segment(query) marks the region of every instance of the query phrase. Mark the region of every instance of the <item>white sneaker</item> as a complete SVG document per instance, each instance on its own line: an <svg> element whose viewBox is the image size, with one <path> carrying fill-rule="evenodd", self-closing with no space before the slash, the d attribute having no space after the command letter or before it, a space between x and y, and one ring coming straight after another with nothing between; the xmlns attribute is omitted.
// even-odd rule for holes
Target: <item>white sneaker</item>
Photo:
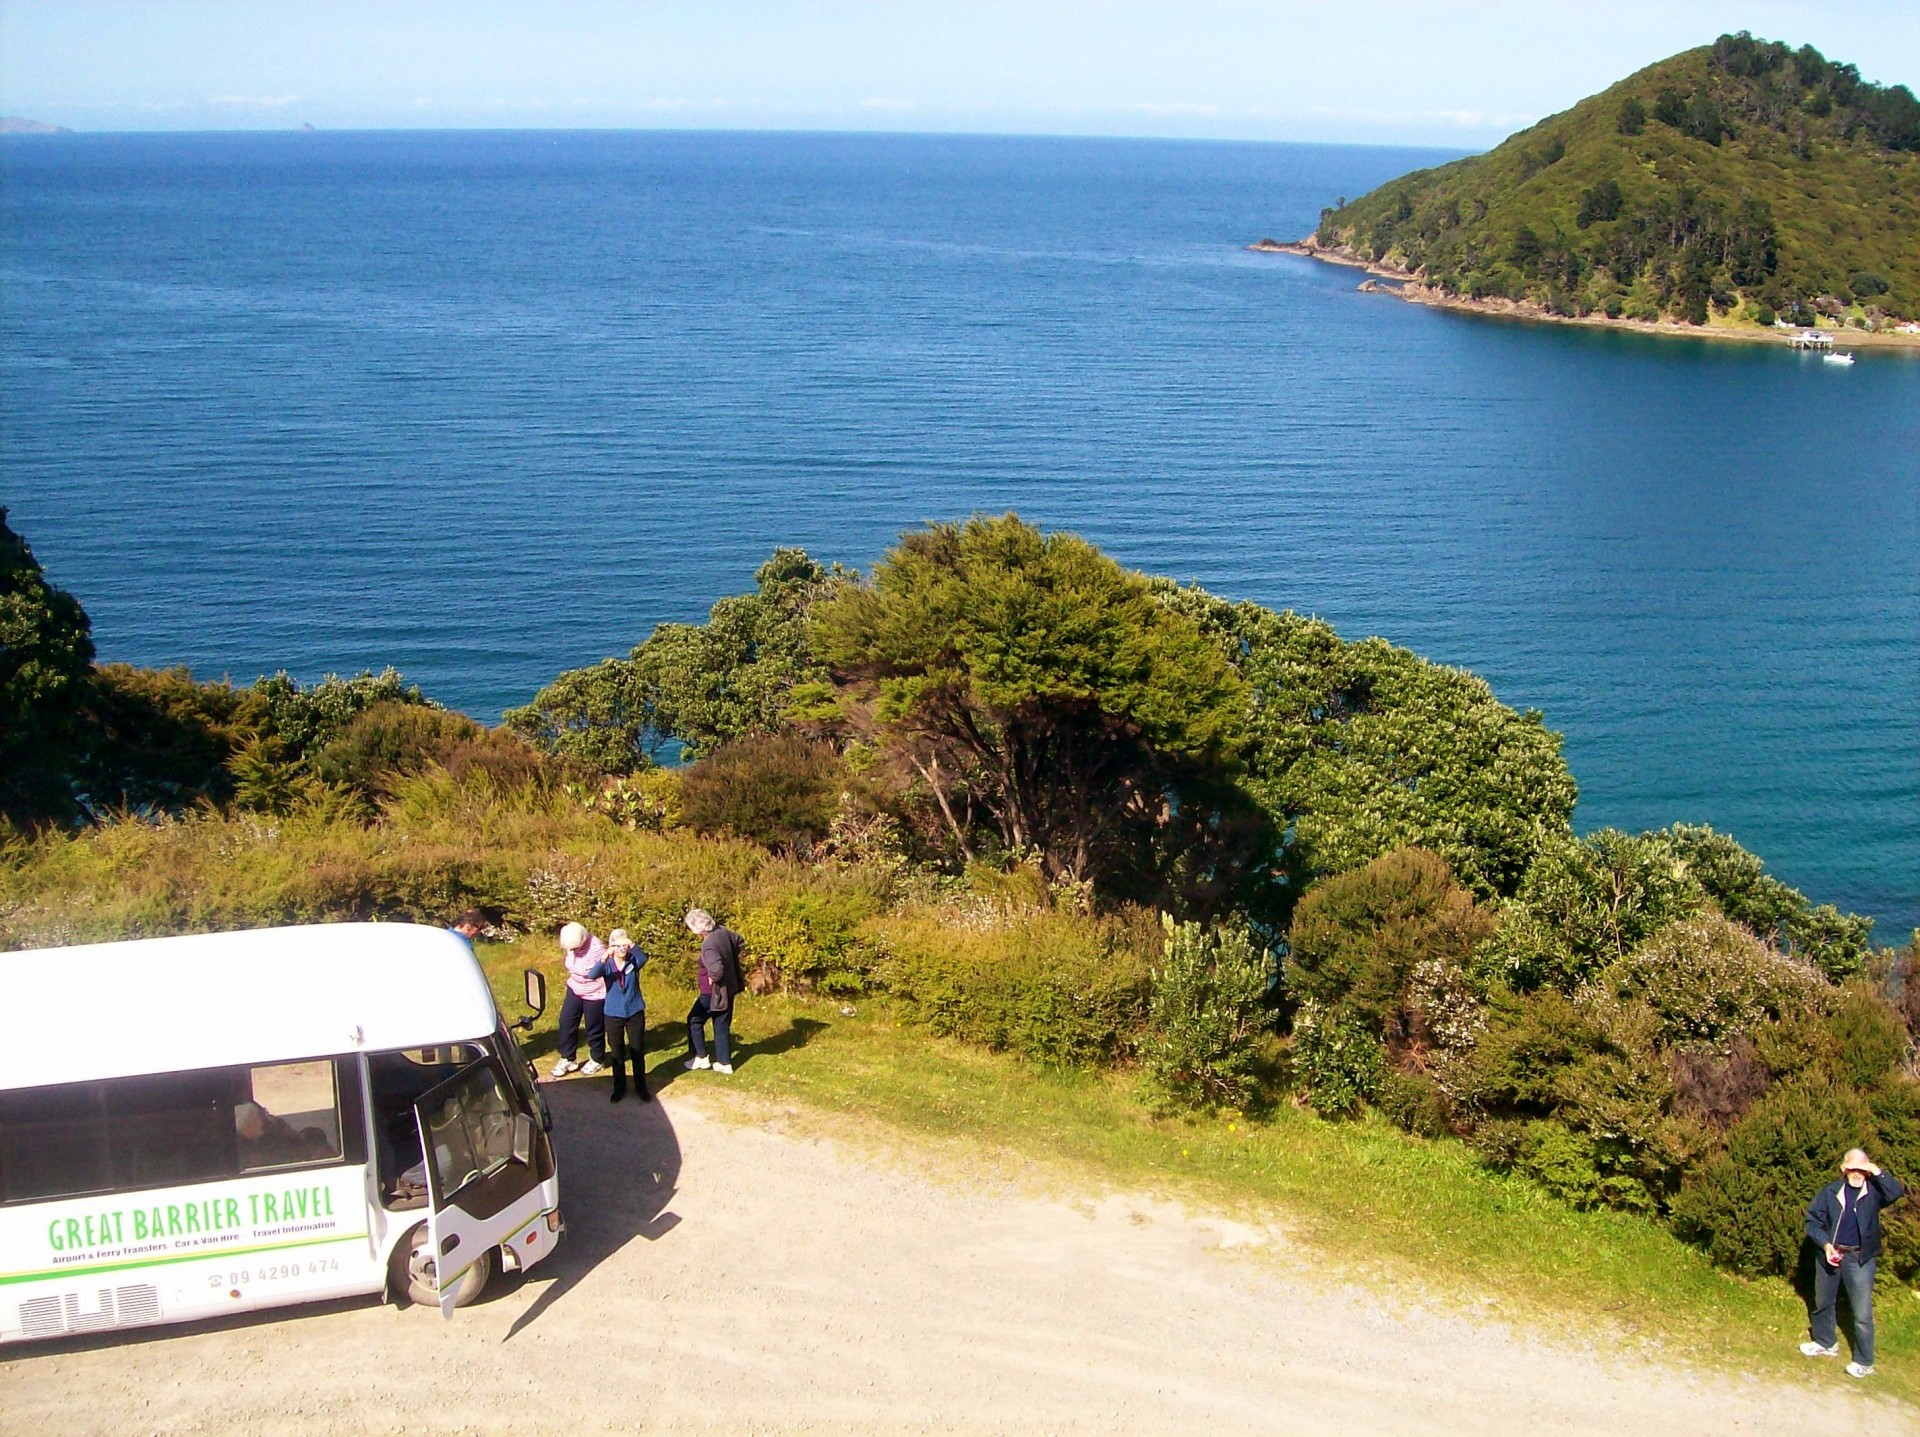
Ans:
<svg viewBox="0 0 1920 1437"><path fill-rule="evenodd" d="M579 1071L579 1065L562 1057L556 1063L551 1071L551 1076L556 1079L564 1077L571 1073Z"/></svg>
<svg viewBox="0 0 1920 1437"><path fill-rule="evenodd" d="M1864 1365L1850 1360L1845 1369L1846 1374L1855 1378L1863 1378L1871 1376L1875 1370L1872 1364Z"/></svg>
<svg viewBox="0 0 1920 1437"><path fill-rule="evenodd" d="M582 1075L589 1076L596 1074L604 1070L605 1066L590 1058L579 1070Z"/></svg>
<svg viewBox="0 0 1920 1437"><path fill-rule="evenodd" d="M690 1059L683 1065L688 1071L709 1070L713 1065L709 1058L703 1056Z"/></svg>
<svg viewBox="0 0 1920 1437"><path fill-rule="evenodd" d="M1802 1355L1811 1358L1837 1357L1839 1353L1839 1348L1837 1343L1831 1346L1824 1346L1810 1340L1801 1343L1799 1349Z"/></svg>
<svg viewBox="0 0 1920 1437"><path fill-rule="evenodd" d="M712 1064L712 1071L725 1075L732 1075L734 1071L732 1064L718 1063Z"/></svg>

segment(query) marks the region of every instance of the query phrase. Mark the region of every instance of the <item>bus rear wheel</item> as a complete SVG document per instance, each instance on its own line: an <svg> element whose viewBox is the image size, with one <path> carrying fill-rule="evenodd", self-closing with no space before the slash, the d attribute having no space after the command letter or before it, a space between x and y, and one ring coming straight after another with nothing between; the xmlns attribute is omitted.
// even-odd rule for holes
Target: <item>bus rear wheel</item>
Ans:
<svg viewBox="0 0 1920 1437"><path fill-rule="evenodd" d="M430 1246L427 1223L421 1222L394 1251L393 1289L404 1293L410 1302L425 1306L438 1306L441 1294L437 1281L436 1260ZM454 1304L455 1308L467 1306L477 1298L489 1279L494 1262L493 1252L487 1251L455 1280Z"/></svg>

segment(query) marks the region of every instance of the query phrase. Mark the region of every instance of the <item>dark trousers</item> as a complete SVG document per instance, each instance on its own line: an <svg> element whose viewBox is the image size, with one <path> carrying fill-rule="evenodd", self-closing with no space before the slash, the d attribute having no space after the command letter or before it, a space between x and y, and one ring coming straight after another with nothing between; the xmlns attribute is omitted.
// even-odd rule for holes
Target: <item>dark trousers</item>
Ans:
<svg viewBox="0 0 1920 1437"><path fill-rule="evenodd" d="M613 1092L623 1095L627 1085L627 1062L631 1061L633 1086L640 1097L650 1096L645 1065L645 1015L644 1011L625 1018L610 1018L606 1020L606 1038L613 1074Z"/></svg>
<svg viewBox="0 0 1920 1437"><path fill-rule="evenodd" d="M703 994L697 998L688 1015L688 1026L691 1049L696 1057L705 1057L707 1053L704 1035L705 1024L710 1018L713 1026L715 1060L722 1065L731 1065L730 1025L731 1021L731 1006L716 1010L711 1007L709 997Z"/></svg>
<svg viewBox="0 0 1920 1437"><path fill-rule="evenodd" d="M1812 1339L1823 1346L1833 1347L1837 1340L1836 1308L1839 1291L1844 1286L1852 1316L1853 1338L1852 1360L1866 1367L1874 1364L1874 1325L1872 1298L1877 1258L1861 1262L1855 1254L1843 1254L1840 1266L1836 1269L1826 1261L1824 1253L1816 1252L1814 1260L1815 1303L1810 1325Z"/></svg>
<svg viewBox="0 0 1920 1437"><path fill-rule="evenodd" d="M569 987L565 992L559 1020L559 1050L561 1057L570 1062L574 1060L577 1050L579 1029L584 1018L589 1055L594 1062L606 1062L604 1000L583 1000Z"/></svg>

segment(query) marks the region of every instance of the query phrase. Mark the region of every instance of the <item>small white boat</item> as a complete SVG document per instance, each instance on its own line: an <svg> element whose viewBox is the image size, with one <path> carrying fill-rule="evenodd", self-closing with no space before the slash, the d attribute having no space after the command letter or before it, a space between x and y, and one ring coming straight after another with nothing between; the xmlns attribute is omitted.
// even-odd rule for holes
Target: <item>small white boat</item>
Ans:
<svg viewBox="0 0 1920 1437"><path fill-rule="evenodd" d="M1855 362L1855 358L1851 353L1838 351L1831 351L1822 355L1822 363L1841 366L1852 366Z"/></svg>

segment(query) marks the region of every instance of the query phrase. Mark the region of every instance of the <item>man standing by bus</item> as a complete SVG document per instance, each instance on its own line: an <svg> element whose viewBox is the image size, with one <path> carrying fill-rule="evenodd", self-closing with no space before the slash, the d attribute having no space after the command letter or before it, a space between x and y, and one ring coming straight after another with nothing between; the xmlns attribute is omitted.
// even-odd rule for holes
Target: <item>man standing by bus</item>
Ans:
<svg viewBox="0 0 1920 1437"><path fill-rule="evenodd" d="M1806 1212L1806 1235L1816 1248L1814 1280L1815 1301L1810 1324L1810 1340L1801 1344L1800 1352L1809 1357L1838 1356L1836 1310L1839 1291L1844 1285L1852 1314L1853 1356L1845 1371L1858 1379L1873 1374L1874 1358L1873 1284L1882 1243L1880 1212L1904 1196L1902 1183L1870 1160L1863 1149L1850 1149L1841 1160L1841 1177L1821 1189Z"/></svg>

